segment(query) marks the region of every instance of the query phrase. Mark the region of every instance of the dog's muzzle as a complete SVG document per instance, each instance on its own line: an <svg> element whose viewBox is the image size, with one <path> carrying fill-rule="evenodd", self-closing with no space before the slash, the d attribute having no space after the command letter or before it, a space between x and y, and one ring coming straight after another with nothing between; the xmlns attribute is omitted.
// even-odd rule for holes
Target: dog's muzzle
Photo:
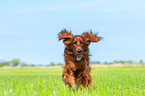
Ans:
<svg viewBox="0 0 145 96"><path fill-rule="evenodd" d="M77 56L76 54L75 57L76 55L76 60L79 61L82 59L82 55Z"/></svg>

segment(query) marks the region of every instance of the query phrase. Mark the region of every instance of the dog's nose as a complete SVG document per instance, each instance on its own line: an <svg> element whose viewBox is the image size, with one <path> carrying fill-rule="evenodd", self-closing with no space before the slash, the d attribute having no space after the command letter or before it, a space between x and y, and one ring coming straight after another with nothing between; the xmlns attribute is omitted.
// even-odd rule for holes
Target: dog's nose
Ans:
<svg viewBox="0 0 145 96"><path fill-rule="evenodd" d="M79 49L78 48L77 52L80 53L83 51Z"/></svg>

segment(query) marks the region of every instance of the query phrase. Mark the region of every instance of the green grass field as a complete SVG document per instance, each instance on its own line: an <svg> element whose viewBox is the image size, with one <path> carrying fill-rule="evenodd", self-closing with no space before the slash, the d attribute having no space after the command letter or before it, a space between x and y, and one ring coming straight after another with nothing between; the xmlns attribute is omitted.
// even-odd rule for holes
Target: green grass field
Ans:
<svg viewBox="0 0 145 96"><path fill-rule="evenodd" d="M92 68L92 70L91 74L93 78L93 86L90 88L83 90L80 88L76 90L75 88L71 89L62 82L61 77L62 69L1 69L0 72L0 96L145 96L145 67L140 67L136 68L130 67L122 67L120 68Z"/></svg>

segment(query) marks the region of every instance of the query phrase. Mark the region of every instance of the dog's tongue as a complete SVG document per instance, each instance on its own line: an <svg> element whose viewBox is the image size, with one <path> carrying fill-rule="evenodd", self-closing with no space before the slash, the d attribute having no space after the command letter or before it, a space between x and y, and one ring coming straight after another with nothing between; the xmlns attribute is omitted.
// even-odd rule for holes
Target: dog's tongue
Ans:
<svg viewBox="0 0 145 96"><path fill-rule="evenodd" d="M82 56L76 56L77 61L80 61Z"/></svg>

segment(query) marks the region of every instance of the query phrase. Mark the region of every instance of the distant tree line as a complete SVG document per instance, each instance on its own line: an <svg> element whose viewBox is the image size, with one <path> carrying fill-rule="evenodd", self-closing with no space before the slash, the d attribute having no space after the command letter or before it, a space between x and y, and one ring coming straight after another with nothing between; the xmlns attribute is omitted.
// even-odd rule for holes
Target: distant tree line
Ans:
<svg viewBox="0 0 145 96"><path fill-rule="evenodd" d="M5 66L29 66L24 62L20 62L20 60L18 59L13 59L15 60L7 61L0 61L0 67Z"/></svg>
<svg viewBox="0 0 145 96"><path fill-rule="evenodd" d="M15 60L7 61L0 61L0 67L7 66L11 66L9 67L16 66L20 67L27 66L33 66L31 67L36 66L52 66L59 65L63 65L63 63L54 64L56 63L52 62L51 63L46 65L40 64L28 64L24 62L22 62L18 59L13 59Z"/></svg>
<svg viewBox="0 0 145 96"><path fill-rule="evenodd" d="M118 61L114 60L116 61L110 62L106 62L108 61L102 62L96 61L92 62L91 60L90 64L145 64L143 61L143 60L138 61L140 62L134 62L130 60L126 61L120 61L122 60Z"/></svg>
<svg viewBox="0 0 145 96"><path fill-rule="evenodd" d="M54 62L49 63L51 64L45 65L41 64L37 65L35 64L28 64L24 62L20 62L20 60L18 59L13 59L15 60L7 61L0 61L0 67L7 66L16 66L20 67L27 66L51 66L62 65L60 66L65 65L63 63L59 63L55 64ZM116 61L116 60L112 62L105 62L93 61L95 62L90 61L90 64L145 64L143 61L143 60L138 61L140 62L134 62L130 60L128 61Z"/></svg>

